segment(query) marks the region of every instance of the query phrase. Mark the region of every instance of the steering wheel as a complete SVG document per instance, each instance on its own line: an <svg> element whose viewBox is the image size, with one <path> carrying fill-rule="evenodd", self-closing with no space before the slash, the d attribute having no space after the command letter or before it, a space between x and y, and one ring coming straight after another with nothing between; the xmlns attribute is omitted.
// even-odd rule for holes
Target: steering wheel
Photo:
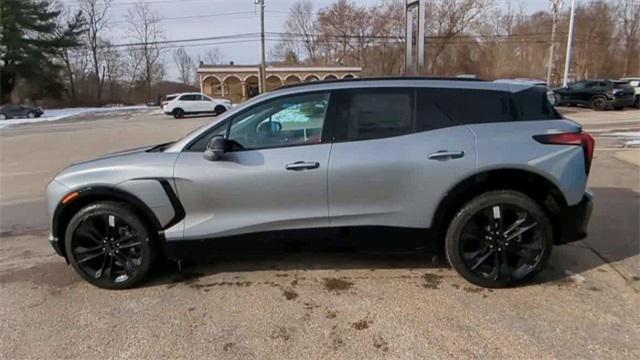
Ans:
<svg viewBox="0 0 640 360"><path fill-rule="evenodd" d="M274 135L278 133L282 130L283 127L281 123L276 121L268 121L263 123L262 123L257 127L256 132L261 135L266 136L270 135Z"/></svg>

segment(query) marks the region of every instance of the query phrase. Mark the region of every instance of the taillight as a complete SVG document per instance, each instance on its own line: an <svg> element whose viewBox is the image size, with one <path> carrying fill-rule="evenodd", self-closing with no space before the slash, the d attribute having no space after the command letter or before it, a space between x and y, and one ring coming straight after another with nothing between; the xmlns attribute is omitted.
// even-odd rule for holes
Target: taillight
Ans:
<svg viewBox="0 0 640 360"><path fill-rule="evenodd" d="M537 135L533 137L536 141L544 144L559 145L575 145L580 146L583 148L585 160L585 169L588 175L593 157L595 145L595 141L592 136L584 132L580 132L578 133L565 133L555 134Z"/></svg>

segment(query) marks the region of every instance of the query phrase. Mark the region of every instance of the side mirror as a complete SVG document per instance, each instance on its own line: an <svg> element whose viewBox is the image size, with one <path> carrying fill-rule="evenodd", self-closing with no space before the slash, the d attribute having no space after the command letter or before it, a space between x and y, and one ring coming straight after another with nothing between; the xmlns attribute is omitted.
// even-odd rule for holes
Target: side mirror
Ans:
<svg viewBox="0 0 640 360"><path fill-rule="evenodd" d="M223 136L216 136L211 138L207 144L205 151L203 155L203 158L210 161L216 161L225 153L227 141Z"/></svg>

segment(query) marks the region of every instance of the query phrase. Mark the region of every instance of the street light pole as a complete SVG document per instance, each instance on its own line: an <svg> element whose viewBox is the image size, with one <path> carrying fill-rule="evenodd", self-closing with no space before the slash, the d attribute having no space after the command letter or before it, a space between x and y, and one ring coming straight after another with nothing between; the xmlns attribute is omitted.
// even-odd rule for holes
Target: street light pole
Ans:
<svg viewBox="0 0 640 360"><path fill-rule="evenodd" d="M569 77L572 59L572 46L574 34L575 8L575 4L576 0L572 0L571 7L569 30L567 45L566 57L564 73L563 85L565 88L568 84Z"/></svg>
<svg viewBox="0 0 640 360"><path fill-rule="evenodd" d="M260 92L262 93L266 92L266 66L265 43L265 0L255 0L255 5L260 5L261 15L261 62L259 74L260 76Z"/></svg>

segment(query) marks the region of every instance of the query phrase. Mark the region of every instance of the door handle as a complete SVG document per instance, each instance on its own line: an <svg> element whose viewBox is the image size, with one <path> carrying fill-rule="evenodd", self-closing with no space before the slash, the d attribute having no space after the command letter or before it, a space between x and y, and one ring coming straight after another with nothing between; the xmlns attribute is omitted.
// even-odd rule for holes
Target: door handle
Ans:
<svg viewBox="0 0 640 360"><path fill-rule="evenodd" d="M432 153L428 155L428 159L432 160L445 161L452 159L462 158L465 154L464 151L452 151L440 150L440 151L433 153Z"/></svg>
<svg viewBox="0 0 640 360"><path fill-rule="evenodd" d="M297 162L291 163L286 165L286 170L297 171L316 169L320 166L319 162L311 162L299 161Z"/></svg>

